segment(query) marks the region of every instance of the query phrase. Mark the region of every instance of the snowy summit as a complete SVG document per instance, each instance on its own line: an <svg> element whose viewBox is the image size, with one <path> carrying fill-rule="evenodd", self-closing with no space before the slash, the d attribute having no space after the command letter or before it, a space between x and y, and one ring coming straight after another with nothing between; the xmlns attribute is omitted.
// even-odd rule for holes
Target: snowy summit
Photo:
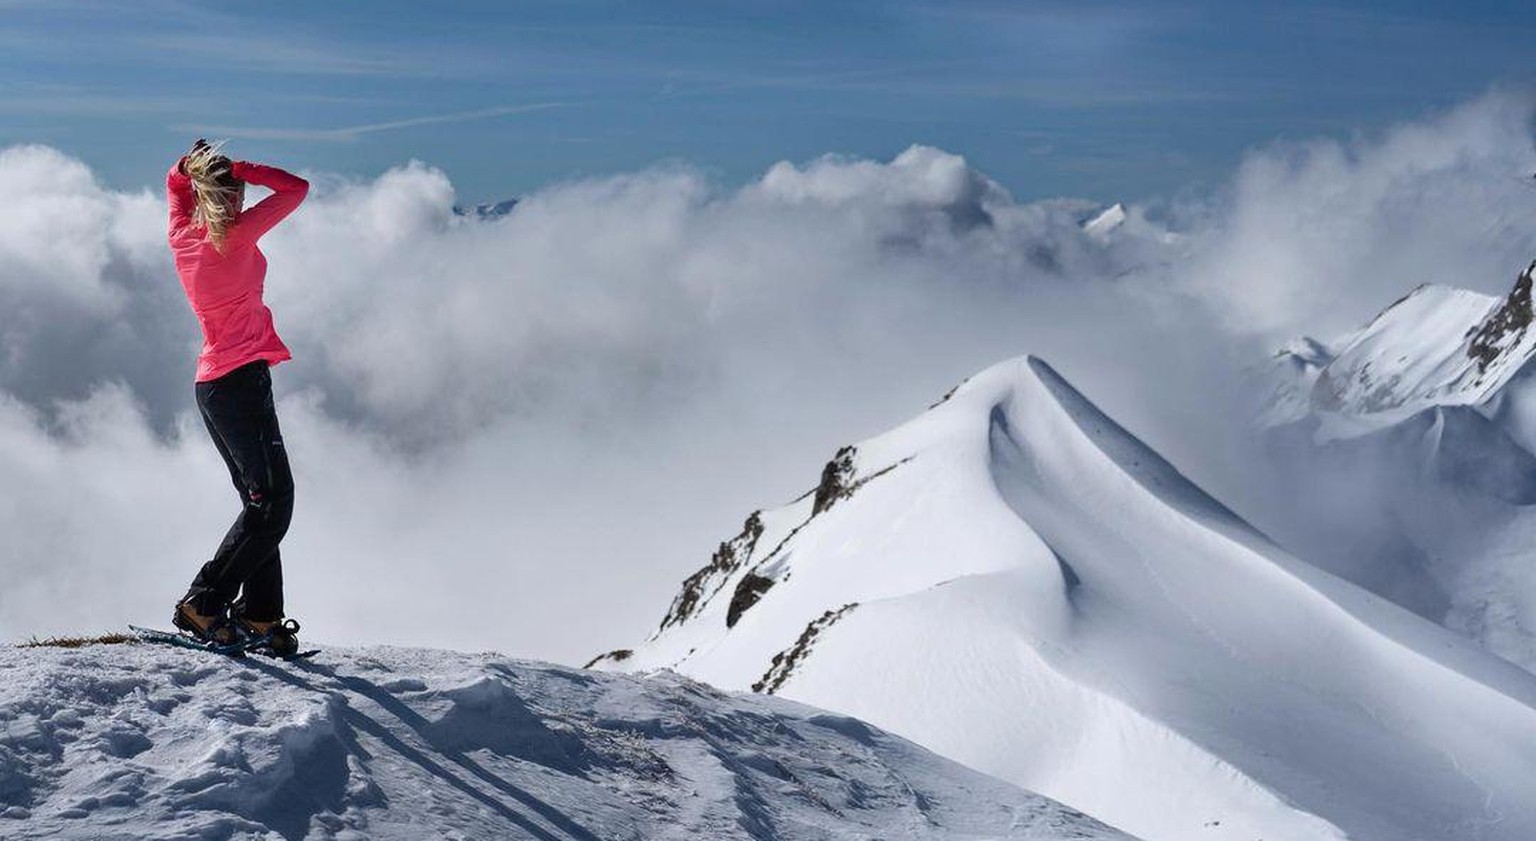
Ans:
<svg viewBox="0 0 1536 841"><path fill-rule="evenodd" d="M271 839L528 839L574 841L633 839L992 839L1129 841L1129 837L1043 798L977 773L852 719L780 699L723 693L673 674L640 679L482 655L392 648L326 651L321 662L285 664L146 645L112 645L79 649L9 648L0 651L0 837L7 839Z"/></svg>
<svg viewBox="0 0 1536 841"><path fill-rule="evenodd" d="M967 381L937 406L903 426L837 453L814 490L782 509L758 512L683 586L652 637L634 649L604 656L595 665L631 671L670 668L723 687L750 688L848 712L974 767L1061 801L1149 841L1323 841L1444 841L1450 837L1525 841L1536 836L1536 678L1440 627L1288 554L1199 488L1097 408L1042 360L1025 357L996 365Z"/></svg>
<svg viewBox="0 0 1536 841"><path fill-rule="evenodd" d="M1268 419L1270 423L1282 423L1313 414L1325 420L1320 438L1350 437L1376 431L1437 406L1470 406L1489 416L1498 415L1504 394L1525 389L1526 363L1536 352L1536 330L1531 330L1533 264L1521 273L1505 299L1442 285L1422 285L1392 305L1361 329L1328 344L1301 338L1278 356L1295 367L1294 375L1306 381L1299 387L1294 379L1280 385L1294 392L1296 397L1279 401L1285 408ZM1536 421L1520 420L1536 431Z"/></svg>

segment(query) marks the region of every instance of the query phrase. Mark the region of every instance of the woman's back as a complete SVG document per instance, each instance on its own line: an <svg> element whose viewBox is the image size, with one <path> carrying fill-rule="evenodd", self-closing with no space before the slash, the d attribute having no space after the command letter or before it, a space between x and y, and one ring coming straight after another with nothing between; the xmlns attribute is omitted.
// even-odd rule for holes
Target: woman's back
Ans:
<svg viewBox="0 0 1536 841"><path fill-rule="evenodd" d="M271 188L273 193L249 209L236 213L219 238L197 218L192 179L184 173L182 160L167 174L167 193L170 209L168 236L181 282L204 333L204 345L198 359L196 381L209 381L250 362L262 359L273 365L292 357L273 327L272 316L262 300L267 262L256 241L296 208L307 194L308 184L304 179L274 167L235 161L229 169L235 179Z"/></svg>

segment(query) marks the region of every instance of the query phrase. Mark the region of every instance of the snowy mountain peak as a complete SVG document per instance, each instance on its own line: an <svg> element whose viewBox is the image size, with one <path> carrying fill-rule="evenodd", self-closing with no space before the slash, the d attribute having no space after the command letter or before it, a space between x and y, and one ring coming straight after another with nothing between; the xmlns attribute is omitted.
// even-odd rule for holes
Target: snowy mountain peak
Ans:
<svg viewBox="0 0 1536 841"><path fill-rule="evenodd" d="M1435 406L1486 406L1497 401L1501 390L1517 377L1536 352L1536 332L1529 329L1533 319L1532 289L1535 261L1519 274L1512 290L1502 299L1469 290L1423 283L1385 309L1364 327L1327 345L1309 337L1298 337L1276 353L1273 369L1278 389L1276 403L1301 404L1299 412L1277 418L1286 423L1311 412L1351 417L1356 431L1373 431Z"/></svg>
<svg viewBox="0 0 1536 841"><path fill-rule="evenodd" d="M1045 362L1024 356L990 367L905 425L838 451L813 491L781 509L759 511L750 540L735 540L730 564L712 563L688 581L709 581L688 612L622 658L600 659L600 668L629 671L672 669L719 686L773 693L856 715L976 768L1056 799L1146 839L1442 841L1476 822L1480 839L1536 838L1536 766L1536 679L1456 636L1286 554L1100 410ZM1298 357L1323 362L1326 347L1300 346Z"/></svg>
<svg viewBox="0 0 1536 841"><path fill-rule="evenodd" d="M1059 804L952 763L859 721L779 699L721 693L671 673L641 680L483 655L389 648L330 650L310 664L276 664L145 645L115 645L75 649L0 649L0 836L9 839L113 839L179 838L322 839L522 838L568 841L636 839L985 839L1134 841Z"/></svg>
<svg viewBox="0 0 1536 841"><path fill-rule="evenodd" d="M1531 284L1535 263L1520 274L1511 292L1502 299L1465 289L1429 284L1419 286L1388 307L1362 329L1327 345L1304 337L1281 350L1271 371L1276 390L1261 419L1266 426L1275 426L1315 415L1320 421L1320 440L1356 437L1393 425L1429 408L1454 406L1485 407L1495 404L1502 389L1516 378L1536 351L1536 332L1528 329L1532 319Z"/></svg>
<svg viewBox="0 0 1536 841"><path fill-rule="evenodd" d="M1115 230L1123 225L1127 219L1127 213L1123 204L1117 202L1099 212L1082 223L1083 230L1091 236L1101 239L1107 237Z"/></svg>

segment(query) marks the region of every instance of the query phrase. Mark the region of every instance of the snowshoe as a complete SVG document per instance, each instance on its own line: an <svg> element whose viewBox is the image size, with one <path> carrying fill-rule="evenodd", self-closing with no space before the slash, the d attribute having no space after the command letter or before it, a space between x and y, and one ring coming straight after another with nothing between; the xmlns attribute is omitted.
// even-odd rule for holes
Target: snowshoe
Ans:
<svg viewBox="0 0 1536 841"><path fill-rule="evenodd" d="M295 657L299 652L297 633L301 627L296 620L290 619L264 622L237 616L235 622L244 633L252 642L250 649L284 659Z"/></svg>
<svg viewBox="0 0 1536 841"><path fill-rule="evenodd" d="M213 653L233 657L243 657L248 644L243 640L224 645L206 641L195 636L189 631L167 631L133 625L129 625L129 630L142 641Z"/></svg>
<svg viewBox="0 0 1536 841"><path fill-rule="evenodd" d="M187 633L202 642L222 648L239 645L243 641L239 628L228 617L224 611L213 615L201 613L190 600L184 600L176 605L172 620L174 627Z"/></svg>

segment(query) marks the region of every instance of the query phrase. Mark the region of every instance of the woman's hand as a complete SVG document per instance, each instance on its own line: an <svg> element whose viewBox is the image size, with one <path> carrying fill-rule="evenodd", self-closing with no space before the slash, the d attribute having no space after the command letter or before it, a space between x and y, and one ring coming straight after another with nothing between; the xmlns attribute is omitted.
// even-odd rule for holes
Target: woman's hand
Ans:
<svg viewBox="0 0 1536 841"><path fill-rule="evenodd" d="M198 138L192 145L188 152L183 155L178 161L177 168L177 172L182 175L187 175L185 168L185 162L189 157L198 153L202 150L208 148L209 145L205 138Z"/></svg>
<svg viewBox="0 0 1536 841"><path fill-rule="evenodd" d="M215 182L233 180L233 161L223 154L212 154L213 148L204 138L197 138L189 151L178 163L178 172L184 175L191 175L186 170L186 163L190 158L200 157L205 160L201 168L200 177L211 179Z"/></svg>

